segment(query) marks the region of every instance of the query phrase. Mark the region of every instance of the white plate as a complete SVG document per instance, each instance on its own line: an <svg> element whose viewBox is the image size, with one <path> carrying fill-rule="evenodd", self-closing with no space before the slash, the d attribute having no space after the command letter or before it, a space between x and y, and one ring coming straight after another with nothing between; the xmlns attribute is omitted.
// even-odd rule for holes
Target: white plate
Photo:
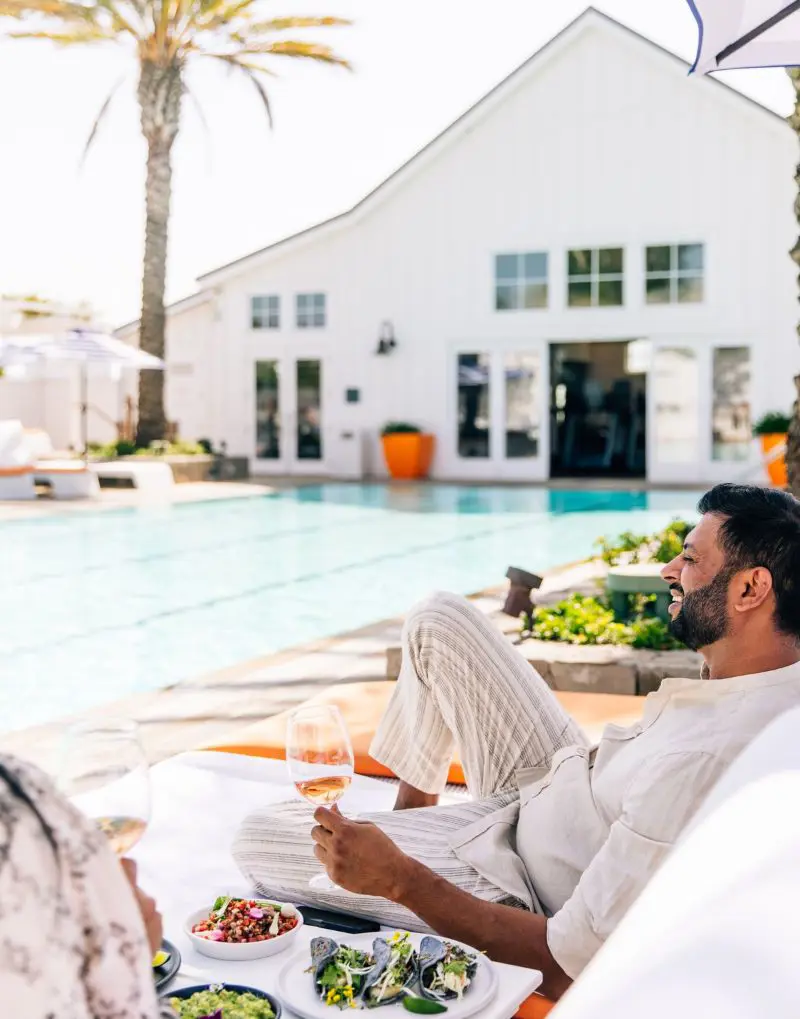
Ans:
<svg viewBox="0 0 800 1019"><path fill-rule="evenodd" d="M278 981L278 993L285 1007L304 1019L335 1019L339 1016L353 1014L349 1009L341 1013L335 1006L325 1006L316 993L312 974L306 972L311 964L310 948L306 947L294 953L281 970ZM498 985L497 970L487 958L464 944L464 948L478 955L478 969L469 989L461 1001L454 999L446 1001L447 1012L441 1014L443 1019L463 1019L481 1013L496 996ZM391 937L391 931L351 936L333 931L329 935L340 943L370 951L374 940L379 937ZM368 1010L377 1019L389 1019L393 1016L410 1016L400 1002ZM423 935L412 933L410 938L418 951ZM415 994L419 992L412 987Z"/></svg>
<svg viewBox="0 0 800 1019"><path fill-rule="evenodd" d="M292 945L304 923L301 911L295 907L299 921L294 928L286 933L264 941L233 943L221 941L214 941L200 936L191 931L194 925L208 918L212 908L210 903L209 906L191 914L184 923L184 931L192 945L197 951L209 957L226 961L250 961L276 955L284 951ZM243 898L260 898L260 896L237 896ZM274 902L278 906L287 904Z"/></svg>

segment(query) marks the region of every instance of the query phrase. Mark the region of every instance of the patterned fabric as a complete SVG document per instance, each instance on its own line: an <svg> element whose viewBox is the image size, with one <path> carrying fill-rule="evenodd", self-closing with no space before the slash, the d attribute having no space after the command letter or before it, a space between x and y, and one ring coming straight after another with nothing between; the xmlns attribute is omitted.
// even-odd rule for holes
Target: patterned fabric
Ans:
<svg viewBox="0 0 800 1019"><path fill-rule="evenodd" d="M153 1019L158 1016L149 951L141 918L126 878L101 833L58 794L50 781L34 768L5 755L0 755L0 984L3 1015L31 1019Z"/></svg>
<svg viewBox="0 0 800 1019"><path fill-rule="evenodd" d="M435 794L444 790L450 760L457 741L472 801L421 810L361 814L358 819L376 823L402 850L462 889L484 900L538 909L538 900L529 885L517 896L509 894L456 854L450 845L461 829L519 801L515 773L520 769L546 767L556 751L564 745L586 745L586 738L574 720L564 711L545 683L485 616L459 595L437 594L410 612L403 631L403 665L397 686L370 753L413 786ZM384 899L308 889L308 879L321 871L310 838L313 810L299 801L266 808L247 817L239 832L232 852L242 871L264 895L342 909L391 925L424 932L425 924L404 908Z"/></svg>

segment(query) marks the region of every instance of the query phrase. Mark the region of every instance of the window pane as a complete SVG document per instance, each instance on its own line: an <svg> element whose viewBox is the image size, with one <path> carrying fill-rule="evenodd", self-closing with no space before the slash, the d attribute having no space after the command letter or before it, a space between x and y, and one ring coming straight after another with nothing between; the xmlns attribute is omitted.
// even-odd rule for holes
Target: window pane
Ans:
<svg viewBox="0 0 800 1019"><path fill-rule="evenodd" d="M598 287L598 304L601 306L621 306L623 303L623 282L620 280L600 280Z"/></svg>
<svg viewBox="0 0 800 1019"><path fill-rule="evenodd" d="M496 255L495 264L495 269L496 279L501 280L513 280L517 278L518 272L519 259L516 254Z"/></svg>
<svg viewBox="0 0 800 1019"><path fill-rule="evenodd" d="M458 456L466 458L488 458L490 454L490 358L488 354L459 354L457 360L458 414Z"/></svg>
<svg viewBox="0 0 800 1019"><path fill-rule="evenodd" d="M568 275L573 276L588 275L591 273L592 261L592 252L588 249L583 250L572 250L568 252Z"/></svg>
<svg viewBox="0 0 800 1019"><path fill-rule="evenodd" d="M302 294L298 294L296 300L297 304L297 308L298 314L302 314L306 312L308 305L308 295Z"/></svg>
<svg viewBox="0 0 800 1019"><path fill-rule="evenodd" d="M496 288L496 304L495 306L497 310L507 310L516 308L518 305L518 294L519 288L514 285L498 285Z"/></svg>
<svg viewBox="0 0 800 1019"><path fill-rule="evenodd" d="M681 270L689 270L702 271L704 267L704 246L700 244L693 245L681 245L678 249L678 268Z"/></svg>
<svg viewBox="0 0 800 1019"><path fill-rule="evenodd" d="M529 253L524 255L524 275L527 280L546 280L548 273L548 257L547 253Z"/></svg>
<svg viewBox="0 0 800 1019"><path fill-rule="evenodd" d="M646 279L646 300L648 304L662 304L669 303L671 299L671 278Z"/></svg>
<svg viewBox="0 0 800 1019"><path fill-rule="evenodd" d="M260 459L279 459L280 453L279 380L278 361L256 361L255 368L255 409L256 433L255 456Z"/></svg>
<svg viewBox="0 0 800 1019"><path fill-rule="evenodd" d="M751 443L751 364L749 348L716 348L713 353L712 459L719 461L745 461L749 459Z"/></svg>
<svg viewBox="0 0 800 1019"><path fill-rule="evenodd" d="M568 305L571 307L587 307L592 305L592 288L590 282L580 282L578 283L569 283L568 288Z"/></svg>
<svg viewBox="0 0 800 1019"><path fill-rule="evenodd" d="M671 253L672 249L668 246L655 246L646 248L646 272L668 272L672 269L671 262Z"/></svg>
<svg viewBox="0 0 800 1019"><path fill-rule="evenodd" d="M317 360L302 360L297 362L296 371L297 395L297 459L314 460L322 460L321 407L321 362Z"/></svg>
<svg viewBox="0 0 800 1019"><path fill-rule="evenodd" d="M602 274L609 273L623 273L623 249L619 248L613 249L600 249L598 254L599 258L599 272Z"/></svg>
<svg viewBox="0 0 800 1019"><path fill-rule="evenodd" d="M313 294L313 303L315 310L324 314L326 302L326 294Z"/></svg>
<svg viewBox="0 0 800 1019"><path fill-rule="evenodd" d="M536 353L506 355L505 366L506 457L514 459L536 457L538 453L539 443L540 412L537 397L539 370L539 358Z"/></svg>
<svg viewBox="0 0 800 1019"><path fill-rule="evenodd" d="M656 459L663 464L685 464L698 462L699 409L699 373L695 351L688 348L661 348L655 353L652 377L655 406L655 443Z"/></svg>
<svg viewBox="0 0 800 1019"><path fill-rule="evenodd" d="M704 282L702 277L679 277L677 282L678 288L678 301L681 303L691 303L702 302L704 295Z"/></svg>
<svg viewBox="0 0 800 1019"><path fill-rule="evenodd" d="M528 284L524 287L523 302L525 308L546 308L548 301L548 285L545 283L535 283L533 284Z"/></svg>

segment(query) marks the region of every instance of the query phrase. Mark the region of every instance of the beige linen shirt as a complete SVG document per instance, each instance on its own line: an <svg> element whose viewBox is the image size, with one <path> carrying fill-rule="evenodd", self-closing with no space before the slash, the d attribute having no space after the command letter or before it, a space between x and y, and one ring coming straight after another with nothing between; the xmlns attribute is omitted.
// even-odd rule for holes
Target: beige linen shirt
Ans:
<svg viewBox="0 0 800 1019"><path fill-rule="evenodd" d="M548 916L547 941L554 958L570 977L577 977L635 901L711 788L742 749L775 717L800 704L800 663L781 670L723 680L665 679L658 692L646 697L642 721L631 728L608 725L598 746L566 748L556 754L549 769L531 769L517 774L520 800L460 830L450 841L456 854L505 891Z"/></svg>

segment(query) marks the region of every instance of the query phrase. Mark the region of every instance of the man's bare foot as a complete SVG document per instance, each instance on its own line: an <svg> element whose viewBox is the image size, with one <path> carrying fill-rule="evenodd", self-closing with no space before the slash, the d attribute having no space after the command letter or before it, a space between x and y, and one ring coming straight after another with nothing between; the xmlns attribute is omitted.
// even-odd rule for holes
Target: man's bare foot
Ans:
<svg viewBox="0 0 800 1019"><path fill-rule="evenodd" d="M425 793L406 783L401 781L397 797L393 810L402 810L433 806L438 805L439 797L437 794L431 794Z"/></svg>

